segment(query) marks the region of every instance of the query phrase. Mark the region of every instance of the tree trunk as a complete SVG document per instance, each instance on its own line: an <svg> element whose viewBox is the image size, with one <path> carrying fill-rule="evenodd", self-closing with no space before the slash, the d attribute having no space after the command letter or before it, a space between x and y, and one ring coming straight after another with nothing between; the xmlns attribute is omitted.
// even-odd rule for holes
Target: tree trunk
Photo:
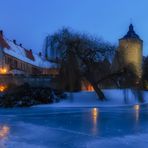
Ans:
<svg viewBox="0 0 148 148"><path fill-rule="evenodd" d="M106 99L104 94L101 90L96 83L91 83L94 89L98 96L101 101L104 101Z"/></svg>
<svg viewBox="0 0 148 148"><path fill-rule="evenodd" d="M104 94L98 86L97 82L96 84L94 80L91 79L93 78L87 78L87 79L93 87L98 96L101 101L104 101L106 99Z"/></svg>

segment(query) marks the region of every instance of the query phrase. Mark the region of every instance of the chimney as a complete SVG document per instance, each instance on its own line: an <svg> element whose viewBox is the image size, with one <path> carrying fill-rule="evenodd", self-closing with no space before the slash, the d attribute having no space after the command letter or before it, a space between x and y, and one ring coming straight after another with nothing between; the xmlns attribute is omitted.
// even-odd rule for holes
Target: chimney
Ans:
<svg viewBox="0 0 148 148"><path fill-rule="evenodd" d="M22 44L20 44L20 47L22 47Z"/></svg>
<svg viewBox="0 0 148 148"><path fill-rule="evenodd" d="M3 30L0 30L0 34L3 38Z"/></svg>
<svg viewBox="0 0 148 148"><path fill-rule="evenodd" d="M16 46L16 40L13 40L13 42Z"/></svg>
<svg viewBox="0 0 148 148"><path fill-rule="evenodd" d="M39 54L40 58L42 55L42 53L40 51Z"/></svg>

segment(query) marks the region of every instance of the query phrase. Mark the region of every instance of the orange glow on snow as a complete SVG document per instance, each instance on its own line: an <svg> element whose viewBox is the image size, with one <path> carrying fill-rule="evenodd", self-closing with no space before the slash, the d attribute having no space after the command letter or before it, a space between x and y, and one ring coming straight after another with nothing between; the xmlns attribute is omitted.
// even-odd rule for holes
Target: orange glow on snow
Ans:
<svg viewBox="0 0 148 148"><path fill-rule="evenodd" d="M92 85L88 85L87 87L87 91L94 91L94 89Z"/></svg>

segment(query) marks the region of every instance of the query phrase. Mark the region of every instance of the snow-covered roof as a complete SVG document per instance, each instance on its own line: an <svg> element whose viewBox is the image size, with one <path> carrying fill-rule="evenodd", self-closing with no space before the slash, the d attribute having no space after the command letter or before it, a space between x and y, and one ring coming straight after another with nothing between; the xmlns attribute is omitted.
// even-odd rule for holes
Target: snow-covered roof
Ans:
<svg viewBox="0 0 148 148"><path fill-rule="evenodd" d="M4 42L3 40L4 44L5 42L5 46L3 46L3 48L5 53L18 59L27 63L31 64L31 65L43 68L51 68L55 67L55 64L50 62L46 60L41 56L38 54L34 53L30 50L28 50L21 46L16 44L15 42L14 44L14 41L9 40L3 37Z"/></svg>

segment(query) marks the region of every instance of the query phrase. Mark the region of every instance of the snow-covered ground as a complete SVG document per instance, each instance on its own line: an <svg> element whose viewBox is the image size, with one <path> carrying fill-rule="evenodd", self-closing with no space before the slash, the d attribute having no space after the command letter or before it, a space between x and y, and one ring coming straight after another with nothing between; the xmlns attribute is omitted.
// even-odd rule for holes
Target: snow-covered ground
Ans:
<svg viewBox="0 0 148 148"><path fill-rule="evenodd" d="M118 106L133 105L139 103L138 98L136 94L136 92L134 92L131 90L113 89L107 89L103 91L107 99L106 101L99 101L97 94L94 92L89 92L85 91L74 93L67 93L68 98L64 100L57 103L55 103L48 105L38 105L34 107L105 107ZM144 103L148 103L148 92L144 91L143 90L142 94L144 101Z"/></svg>

